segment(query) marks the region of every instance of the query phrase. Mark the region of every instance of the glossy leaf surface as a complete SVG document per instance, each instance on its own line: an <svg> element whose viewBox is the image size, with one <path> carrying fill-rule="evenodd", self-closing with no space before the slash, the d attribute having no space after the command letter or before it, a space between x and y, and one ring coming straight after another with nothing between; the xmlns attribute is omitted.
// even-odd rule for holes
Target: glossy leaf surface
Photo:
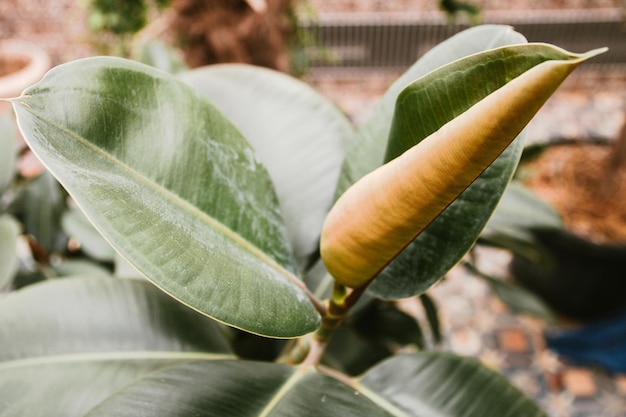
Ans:
<svg viewBox="0 0 626 417"><path fill-rule="evenodd" d="M161 415L171 416L222 417L226 415L257 417L299 416L306 417L339 415L343 417L379 416L392 417L440 417L452 415L462 417L510 417L522 415L530 417L546 416L536 406L502 377L472 361L442 353L433 352L391 359L370 371L361 382L343 382L318 372L269 363L214 359L194 360L154 359L102 362L80 361L21 367L17 373L0 368L0 393L14 399L0 413L4 417L29 411L29 416L64 417L126 416L133 417ZM34 393L42 400L49 399L51 404L42 406L32 400Z"/></svg>
<svg viewBox="0 0 626 417"><path fill-rule="evenodd" d="M61 221L62 214L66 206L65 200L66 196L56 180L50 173L46 172L31 180L19 193L11 208L15 216L20 218L26 233L33 236L42 247L49 253L57 251L61 252L65 247L65 237L62 232Z"/></svg>
<svg viewBox="0 0 626 417"><path fill-rule="evenodd" d="M17 270L18 265L17 248L17 242L20 231L19 223L11 216L4 214L6 215L0 215L0 291L1 291L8 287L11 283Z"/></svg>
<svg viewBox="0 0 626 417"><path fill-rule="evenodd" d="M369 371L362 382L345 383L318 372L265 363L236 361L198 362L174 366L155 373L130 386L95 408L88 416L148 416L156 414L174 416L220 417L227 415L263 417L296 416L308 417L325 416L359 417L363 416L410 417L436 417L451 416L468 417L545 416L541 411L503 378L474 362L440 353L399 357ZM401 380L387 373L392 370L409 379ZM440 394L441 384L446 384L445 394ZM400 363L408 368L403 371L396 368ZM386 384L385 390L380 385L383 378ZM171 386L177 386L178 390L172 391Z"/></svg>
<svg viewBox="0 0 626 417"><path fill-rule="evenodd" d="M144 65L116 58L90 58L59 66L14 102L20 128L32 149L70 193L103 236L131 263L164 291L197 310L226 323L256 333L278 337L293 337L313 331L318 326L319 316L301 288L303 284L292 275L295 267L272 183L250 145L221 113L186 85L171 76Z"/></svg>
<svg viewBox="0 0 626 417"><path fill-rule="evenodd" d="M301 269L307 266L310 256L318 250L319 236L323 222L332 204L334 190L349 139L354 135L352 125L338 108L301 81L278 72L258 67L233 64L224 64L200 68L181 75L182 79L219 108L237 127L253 146L262 163L266 166L274 184L287 227L287 231Z"/></svg>
<svg viewBox="0 0 626 417"><path fill-rule="evenodd" d="M437 352L401 356L385 362L369 371L362 380L338 379L311 369L269 363L233 360L219 325L175 301L144 281L107 278L68 278L27 287L0 300L0 416L64 417L103 416L241 416L425 416L451 415L485 417L507 416L500 407L507 403L519 415L540 416L535 406L503 378L472 361Z"/></svg>
<svg viewBox="0 0 626 417"><path fill-rule="evenodd" d="M446 416L465 417L475 416L512 417L522 416L529 417L546 416L536 405L510 384L500 375L471 359L458 357L448 353L432 351L415 354L399 355L381 364L366 374L360 382L363 386L379 395L410 416L442 417Z"/></svg>
<svg viewBox="0 0 626 417"><path fill-rule="evenodd" d="M93 258L100 261L113 261L115 257L115 251L111 246L100 234L93 226L85 216L80 209L75 208L65 211L60 221L65 232L79 243L82 250L87 254Z"/></svg>
<svg viewBox="0 0 626 417"><path fill-rule="evenodd" d="M528 314L536 317L549 323L556 323L556 318L555 312L538 296L524 287L499 279L488 276L483 276L490 288L499 299L515 314Z"/></svg>
<svg viewBox="0 0 626 417"><path fill-rule="evenodd" d="M530 230L535 229L563 229L562 221L558 213L552 206L518 182L514 180L507 189L492 216L482 232L480 239L491 244L505 247L518 254L531 258L537 258L537 244Z"/></svg>
<svg viewBox="0 0 626 417"><path fill-rule="evenodd" d="M219 325L215 322L184 306L145 281L105 278L66 278L34 285L12 293L0 300L0 416L82 416L96 404L147 373L174 364L192 360L231 357L229 346Z"/></svg>
<svg viewBox="0 0 626 417"><path fill-rule="evenodd" d="M40 357L53 359L58 355L97 354L104 358L125 352L168 351L194 351L220 353L229 353L230 349L218 324L210 319L190 309L164 294L151 284L141 280L94 277L90 278L66 278L34 285L9 294L0 301L0 361Z"/></svg>
<svg viewBox="0 0 626 417"><path fill-rule="evenodd" d="M15 130L15 125L9 112L3 112L0 116L0 148L2 151L0 154L0 195L2 194L14 178L16 165L18 146L18 139Z"/></svg>

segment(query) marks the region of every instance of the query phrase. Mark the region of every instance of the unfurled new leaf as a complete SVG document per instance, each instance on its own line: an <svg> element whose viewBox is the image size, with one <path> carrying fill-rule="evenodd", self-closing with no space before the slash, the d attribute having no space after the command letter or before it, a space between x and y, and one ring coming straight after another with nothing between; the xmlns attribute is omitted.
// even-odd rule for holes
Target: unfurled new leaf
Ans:
<svg viewBox="0 0 626 417"><path fill-rule="evenodd" d="M433 83L439 82L436 72L428 75L407 88L398 97L392 130L388 156L389 162L359 180L341 196L327 217L322 234L321 251L327 269L339 283L352 287L359 287L368 283L449 206L510 144L559 85L576 66L598 53L593 51L585 55L568 54L547 45L523 45L516 47L503 48L505 54L492 54L491 59L505 60L510 49L546 49L546 55L553 50L562 58L544 60L489 94L461 114L449 121L443 116L443 124L437 129L437 120L420 119L416 127L412 117L421 106L412 98ZM440 93L422 104L434 118L440 106L439 101L455 100L445 94L445 84ZM427 123L434 123L433 133L423 140L417 127ZM472 56L465 59L469 63L466 71L489 60ZM393 146L398 143L418 143L403 153L401 144L397 150ZM450 71L445 67L438 71Z"/></svg>

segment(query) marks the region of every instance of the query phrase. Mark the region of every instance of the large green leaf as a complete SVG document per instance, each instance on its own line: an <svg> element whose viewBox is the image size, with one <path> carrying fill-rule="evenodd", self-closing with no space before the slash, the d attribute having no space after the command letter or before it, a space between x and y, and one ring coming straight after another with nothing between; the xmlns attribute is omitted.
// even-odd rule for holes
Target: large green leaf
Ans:
<svg viewBox="0 0 626 417"><path fill-rule="evenodd" d="M447 353L432 351L415 354L399 355L384 362L366 374L360 382L364 386L405 412L409 416L442 417L446 416L465 417L475 416L514 417L537 417L546 415L517 389L511 385L500 375L471 359L463 358Z"/></svg>
<svg viewBox="0 0 626 417"><path fill-rule="evenodd" d="M6 215L0 215L0 291L1 291L8 287L11 283L17 270L18 265L17 248L17 243L20 232L20 225L12 216Z"/></svg>
<svg viewBox="0 0 626 417"><path fill-rule="evenodd" d="M393 159L428 136L453 119L509 82L545 61L556 60L564 62L579 57L552 46L541 44L526 44L498 48L472 55L440 68L419 79L405 89L398 98L385 161ZM456 264L473 245L492 213L511 178L521 155L522 139L518 138L438 217L395 259L380 274L371 287L372 292L383 297L399 298L422 293ZM561 83L561 78L555 77L555 84ZM519 109L520 118L527 109ZM537 109L529 109L531 117Z"/></svg>
<svg viewBox="0 0 626 417"><path fill-rule="evenodd" d="M145 281L106 278L69 278L33 285L10 294L0 301L0 416L82 416L96 404L148 372L174 364L184 363L193 360L232 357L229 345L219 324L184 306Z"/></svg>
<svg viewBox="0 0 626 417"><path fill-rule="evenodd" d="M9 294L0 301L0 362L36 357L47 358L52 362L56 356L96 354L103 358L114 358L123 352L132 353L154 351L179 351L229 353L230 349L218 323L192 310L164 294L151 284L141 280L95 277L91 278L65 278L33 285Z"/></svg>
<svg viewBox="0 0 626 417"><path fill-rule="evenodd" d="M333 416L454 416L502 417L505 404L520 415L540 415L535 406L501 377L476 363L447 354L434 352L397 357L374 368L359 381L312 369L267 363L236 360L230 354L219 325L168 297L145 281L108 278L68 278L26 287L0 300L0 417L155 416Z"/></svg>
<svg viewBox="0 0 626 417"><path fill-rule="evenodd" d="M352 125L338 108L301 81L278 72L258 67L234 64L225 64L206 67L182 74L182 78L225 113L250 142L272 178L286 222L288 234L301 268L306 267L312 253L317 252L320 232L325 217L332 203L334 190L349 139L354 135Z"/></svg>
<svg viewBox="0 0 626 417"><path fill-rule="evenodd" d="M303 416L391 416L388 412L375 404L352 387L326 375L322 375L312 370L300 371L296 368L266 363L238 361L215 361L193 363L169 368L145 378L96 407L88 416L149 416L153 415L213 417L234 416Z"/></svg>
<svg viewBox="0 0 626 417"><path fill-rule="evenodd" d="M513 181L503 195L491 218L486 225L480 236L480 241L489 244L503 247L515 253L530 259L541 259L540 250L534 237L530 230L535 229L562 229L563 225L559 214L550 204L526 188L517 181Z"/></svg>
<svg viewBox="0 0 626 417"><path fill-rule="evenodd" d="M13 101L20 127L29 145L69 192L103 236L130 262L163 290L193 308L228 324L256 333L278 337L293 337L313 331L318 326L319 315L302 289L303 285L293 274L295 267L272 183L249 144L223 115L185 84L169 75L144 65L116 58L91 58L65 64L50 71L44 79Z"/></svg>
<svg viewBox="0 0 626 417"><path fill-rule="evenodd" d="M501 376L473 361L438 352L431 352L396 357L371 370L361 382L347 380L343 381L315 371L268 363L204 358L196 360L151 359L103 362L79 361L41 365L27 364L8 372L0 368L0 396L12 399L0 413L2 417L23 415L52 417L97 416L169 416L224 417L333 416L352 417L371 416L400 417L501 417L514 416L541 417L545 416L537 406ZM34 396L45 402L33 401Z"/></svg>
<svg viewBox="0 0 626 417"><path fill-rule="evenodd" d="M115 258L115 251L107 241L102 237L85 216L79 208L73 208L64 212L61 221L62 226L65 232L79 243L82 250L94 259L105 262L105 261L112 262Z"/></svg>
<svg viewBox="0 0 626 417"><path fill-rule="evenodd" d="M172 358L165 354L163 358L124 358L108 359L81 357L83 358L60 358L46 362L34 361L25 361L0 365L0 417L75 417L84 416L97 404L146 374L174 364L186 362L190 359Z"/></svg>
<svg viewBox="0 0 626 417"><path fill-rule="evenodd" d="M62 214L66 207L66 195L53 176L46 172L33 179L17 192L17 198L12 203L10 210L22 223L26 233L33 236L47 253L60 252L65 249L66 239L62 232L61 221Z"/></svg>
<svg viewBox="0 0 626 417"><path fill-rule="evenodd" d="M519 285L483 274L480 275L485 280L495 295L515 314L528 314L536 317L549 323L556 323L556 314L545 301L542 300L538 295Z"/></svg>
<svg viewBox="0 0 626 417"><path fill-rule="evenodd" d="M10 112L2 112L0 115L0 148L2 151L0 154L0 195L4 192L15 176L18 146L18 140L15 129L15 125Z"/></svg>

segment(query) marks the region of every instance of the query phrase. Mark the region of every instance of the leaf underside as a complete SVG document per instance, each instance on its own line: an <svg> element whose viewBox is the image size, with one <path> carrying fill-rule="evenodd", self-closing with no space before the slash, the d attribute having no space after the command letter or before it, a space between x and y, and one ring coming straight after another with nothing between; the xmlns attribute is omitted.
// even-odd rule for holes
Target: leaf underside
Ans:
<svg viewBox="0 0 626 417"><path fill-rule="evenodd" d="M545 61L573 59L573 55L553 46L544 44L523 44L487 50L452 62L418 79L403 90L397 102L386 150L385 161L391 160L430 135L444 125L510 81ZM405 249L381 272L369 287L371 293L382 298L401 298L423 293L457 263L474 244L510 181L521 155L523 133L496 160ZM469 30L437 47L425 60L437 56L439 51L448 54L449 42L453 44L463 39L483 36L482 32ZM519 35L502 27L500 42L519 42Z"/></svg>

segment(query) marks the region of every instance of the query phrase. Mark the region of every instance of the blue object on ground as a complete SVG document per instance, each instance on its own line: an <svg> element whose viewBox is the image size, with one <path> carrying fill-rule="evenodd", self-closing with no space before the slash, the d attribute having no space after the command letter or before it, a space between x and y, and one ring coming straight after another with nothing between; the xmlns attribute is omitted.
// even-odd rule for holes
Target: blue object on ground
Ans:
<svg viewBox="0 0 626 417"><path fill-rule="evenodd" d="M561 355L577 363L587 365L599 365L610 371L619 372L626 372L626 311L616 316L588 324L578 329L570 330L548 331L545 335L548 348Z"/></svg>

